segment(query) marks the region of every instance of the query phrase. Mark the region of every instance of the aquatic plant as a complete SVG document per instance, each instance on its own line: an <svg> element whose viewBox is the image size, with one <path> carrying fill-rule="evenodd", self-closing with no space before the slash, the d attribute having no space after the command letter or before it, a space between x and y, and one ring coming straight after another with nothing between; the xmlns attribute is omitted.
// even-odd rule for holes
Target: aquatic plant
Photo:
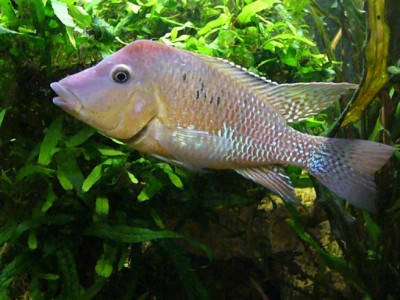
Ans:
<svg viewBox="0 0 400 300"><path fill-rule="evenodd" d="M49 83L87 67L133 40L153 39L185 49L228 59L272 80L284 82L337 80L362 83L362 87L353 99L344 99L327 111L294 126L306 133L368 139L398 145L400 134L399 44L400 33L397 24L399 9L396 0L386 1L288 1L270 0L248 1L177 1L171 0L151 1L26 1L0 0L0 149L1 161L0 188L0 298L63 299L106 299L111 297L125 299L198 299L291 298L345 298L349 296L377 299L393 299L400 293L399 188L399 154L376 176L380 193L377 215L347 207L297 167L286 168L293 182L302 194L316 186L318 202L304 202L306 209L284 205L261 188L229 172L196 174L142 155L106 138L64 114L52 104Z"/></svg>

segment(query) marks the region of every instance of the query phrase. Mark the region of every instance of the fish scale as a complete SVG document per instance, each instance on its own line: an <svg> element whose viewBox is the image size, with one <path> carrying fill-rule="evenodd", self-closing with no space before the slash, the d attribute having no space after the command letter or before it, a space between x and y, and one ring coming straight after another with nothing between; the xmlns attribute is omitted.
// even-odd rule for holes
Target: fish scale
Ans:
<svg viewBox="0 0 400 300"><path fill-rule="evenodd" d="M280 165L294 165L302 167L331 190L357 207L373 211L375 207L376 189L373 175L389 158L397 148L369 141L338 139L312 136L294 130L287 123L299 122L325 109L343 94L359 87L350 83L308 83L278 84L252 73L241 67L224 60L188 52L150 41L135 41L92 67L53 83L51 87L58 95L53 102L75 117L97 129L104 134L124 142L135 149L189 169L231 169L278 194L288 202L297 203L298 201L289 177Z"/></svg>
<svg viewBox="0 0 400 300"><path fill-rule="evenodd" d="M292 164L303 166L306 160L305 153L301 154L297 151L302 149L302 135L288 127L281 116L256 96L250 92L239 82L235 82L217 69L206 68L202 65L196 68L196 55L181 64L182 68L170 68L167 63L163 65L171 72L170 76L163 76L164 80L171 80L176 82L178 78L182 78L174 88L165 83L161 85L167 88L163 91L167 99L171 99L168 104L172 111L169 117L169 123L175 126L209 132L231 141L237 146L222 158L227 163L223 168L232 168L232 161L235 166L254 166L265 165L266 159L271 164ZM208 78L207 82L214 82L218 79L224 83L220 85L204 86L203 78ZM210 103L205 95L210 99L219 97L221 100L219 105L215 102ZM292 140L296 140L298 144L297 149L291 146ZM286 131L284 139L276 135ZM187 111L185 115L181 117L180 111ZM247 138L247 143L242 142Z"/></svg>

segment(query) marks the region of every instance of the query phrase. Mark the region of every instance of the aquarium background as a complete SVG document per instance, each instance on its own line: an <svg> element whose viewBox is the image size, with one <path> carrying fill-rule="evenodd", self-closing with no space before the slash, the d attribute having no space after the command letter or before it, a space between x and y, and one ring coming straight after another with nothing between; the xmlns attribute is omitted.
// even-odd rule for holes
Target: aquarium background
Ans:
<svg viewBox="0 0 400 300"><path fill-rule="evenodd" d="M0 0L0 299L350 299L396 299L400 293L400 152L376 175L379 192L376 215L355 209L333 195L299 168L285 167L304 206L294 208L262 188L230 171L194 173L146 156L107 138L66 114L52 103L53 94L48 84L90 66L134 40L149 39L191 51L227 59L269 79L279 82L343 81L361 83L361 89L352 97L344 97L325 111L294 126L298 130L315 135L367 139L399 146L400 130L400 27L398 21L400 10L397 0L316 0L202 1L146 0L140 1Z"/></svg>

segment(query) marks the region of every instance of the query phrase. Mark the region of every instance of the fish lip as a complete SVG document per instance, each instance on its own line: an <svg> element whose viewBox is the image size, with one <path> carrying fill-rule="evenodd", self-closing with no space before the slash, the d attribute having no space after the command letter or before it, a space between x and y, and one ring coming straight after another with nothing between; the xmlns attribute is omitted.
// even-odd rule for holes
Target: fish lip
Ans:
<svg viewBox="0 0 400 300"><path fill-rule="evenodd" d="M78 112L82 109L82 104L77 96L70 90L58 82L54 82L50 84L50 86L58 96L53 98L53 103L58 106L69 111L73 111Z"/></svg>

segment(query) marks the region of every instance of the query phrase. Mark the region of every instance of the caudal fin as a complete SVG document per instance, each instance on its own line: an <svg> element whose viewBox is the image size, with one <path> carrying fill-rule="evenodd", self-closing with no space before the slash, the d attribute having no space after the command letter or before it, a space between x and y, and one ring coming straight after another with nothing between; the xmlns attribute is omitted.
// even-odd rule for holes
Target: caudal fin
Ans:
<svg viewBox="0 0 400 300"><path fill-rule="evenodd" d="M320 138L321 143L317 145L313 155L310 159L307 167L310 173L331 190L355 206L370 211L375 211L376 186L374 182L374 173L381 168L397 148L375 142L360 140L354 140L330 138Z"/></svg>

